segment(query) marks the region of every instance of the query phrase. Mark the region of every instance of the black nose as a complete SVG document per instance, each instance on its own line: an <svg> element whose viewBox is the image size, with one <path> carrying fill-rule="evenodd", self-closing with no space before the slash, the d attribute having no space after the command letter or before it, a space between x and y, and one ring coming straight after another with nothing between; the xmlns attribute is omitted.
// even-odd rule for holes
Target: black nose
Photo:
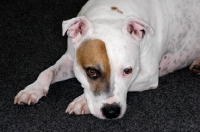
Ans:
<svg viewBox="0 0 200 132"><path fill-rule="evenodd" d="M114 103L112 104L104 104L104 105L101 110L103 114L106 118L111 119L117 118L120 114L121 109L119 105L120 104Z"/></svg>

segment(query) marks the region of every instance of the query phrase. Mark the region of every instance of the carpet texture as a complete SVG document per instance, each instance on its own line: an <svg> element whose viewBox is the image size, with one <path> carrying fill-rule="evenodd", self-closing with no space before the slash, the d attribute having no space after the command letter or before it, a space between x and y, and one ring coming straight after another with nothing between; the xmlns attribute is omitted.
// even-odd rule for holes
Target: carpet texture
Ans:
<svg viewBox="0 0 200 132"><path fill-rule="evenodd" d="M76 79L72 79L54 84L50 86L50 90L47 96L42 98L37 105L29 106L21 106L13 104L14 98L17 93L26 86L34 81L40 72L52 65L64 54L67 48L66 37L62 37L62 29L61 25L63 20L66 20L76 16L80 9L88 0L21 0L15 1L5 0L0 2L0 71L0 131L3 132L44 132L48 131L61 132L76 132L80 131L87 132L94 131L99 132L140 131L185 131L196 132L200 131L200 76L195 75L190 72L187 67L183 69L160 78L158 89L141 92L136 92L128 93L127 104L127 111L123 118L118 120L101 120L91 115L78 116L65 114L65 110L67 106L73 99L82 94L83 90Z"/></svg>

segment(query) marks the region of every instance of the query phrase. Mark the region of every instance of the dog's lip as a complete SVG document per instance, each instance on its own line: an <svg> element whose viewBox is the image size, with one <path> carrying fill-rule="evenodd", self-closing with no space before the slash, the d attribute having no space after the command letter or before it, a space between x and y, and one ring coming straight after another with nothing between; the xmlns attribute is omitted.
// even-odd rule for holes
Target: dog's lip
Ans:
<svg viewBox="0 0 200 132"><path fill-rule="evenodd" d="M93 113L91 114L100 119L105 119L105 118L101 113L100 111L98 112Z"/></svg>

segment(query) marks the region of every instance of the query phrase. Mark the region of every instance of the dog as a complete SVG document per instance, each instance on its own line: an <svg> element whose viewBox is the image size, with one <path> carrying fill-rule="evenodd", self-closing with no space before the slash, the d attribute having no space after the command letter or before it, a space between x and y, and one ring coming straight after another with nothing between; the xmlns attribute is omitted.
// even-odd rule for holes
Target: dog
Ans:
<svg viewBox="0 0 200 132"><path fill-rule="evenodd" d="M158 78L174 71L190 65L190 70L200 75L200 2L196 1L182 0L169 0L165 1L155 0L106 0L89 0L82 8L77 17L62 22L63 35L68 35L68 45L67 52L52 66L40 73L36 81L29 85L18 93L14 100L14 104L24 105L25 104L31 105L37 103L40 98L47 95L50 84L64 80L76 77L84 89L84 93L71 102L66 109L66 113L79 115L90 113L101 119L117 119L123 117L126 110L126 100L128 91L141 91L158 88Z"/></svg>

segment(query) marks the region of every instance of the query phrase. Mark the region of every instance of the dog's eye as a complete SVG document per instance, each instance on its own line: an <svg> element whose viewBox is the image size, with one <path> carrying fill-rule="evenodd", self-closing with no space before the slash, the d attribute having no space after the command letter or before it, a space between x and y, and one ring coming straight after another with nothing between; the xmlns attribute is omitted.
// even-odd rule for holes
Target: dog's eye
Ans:
<svg viewBox="0 0 200 132"><path fill-rule="evenodd" d="M88 71L87 71L90 76L96 76L96 71L93 69L88 69Z"/></svg>
<svg viewBox="0 0 200 132"><path fill-rule="evenodd" d="M129 68L125 68L124 71L125 76L126 75L132 73L132 68L131 67Z"/></svg>
<svg viewBox="0 0 200 132"><path fill-rule="evenodd" d="M91 68L87 68L86 71L86 72L88 76L89 77L93 79L97 79L98 77L98 71L95 69Z"/></svg>

